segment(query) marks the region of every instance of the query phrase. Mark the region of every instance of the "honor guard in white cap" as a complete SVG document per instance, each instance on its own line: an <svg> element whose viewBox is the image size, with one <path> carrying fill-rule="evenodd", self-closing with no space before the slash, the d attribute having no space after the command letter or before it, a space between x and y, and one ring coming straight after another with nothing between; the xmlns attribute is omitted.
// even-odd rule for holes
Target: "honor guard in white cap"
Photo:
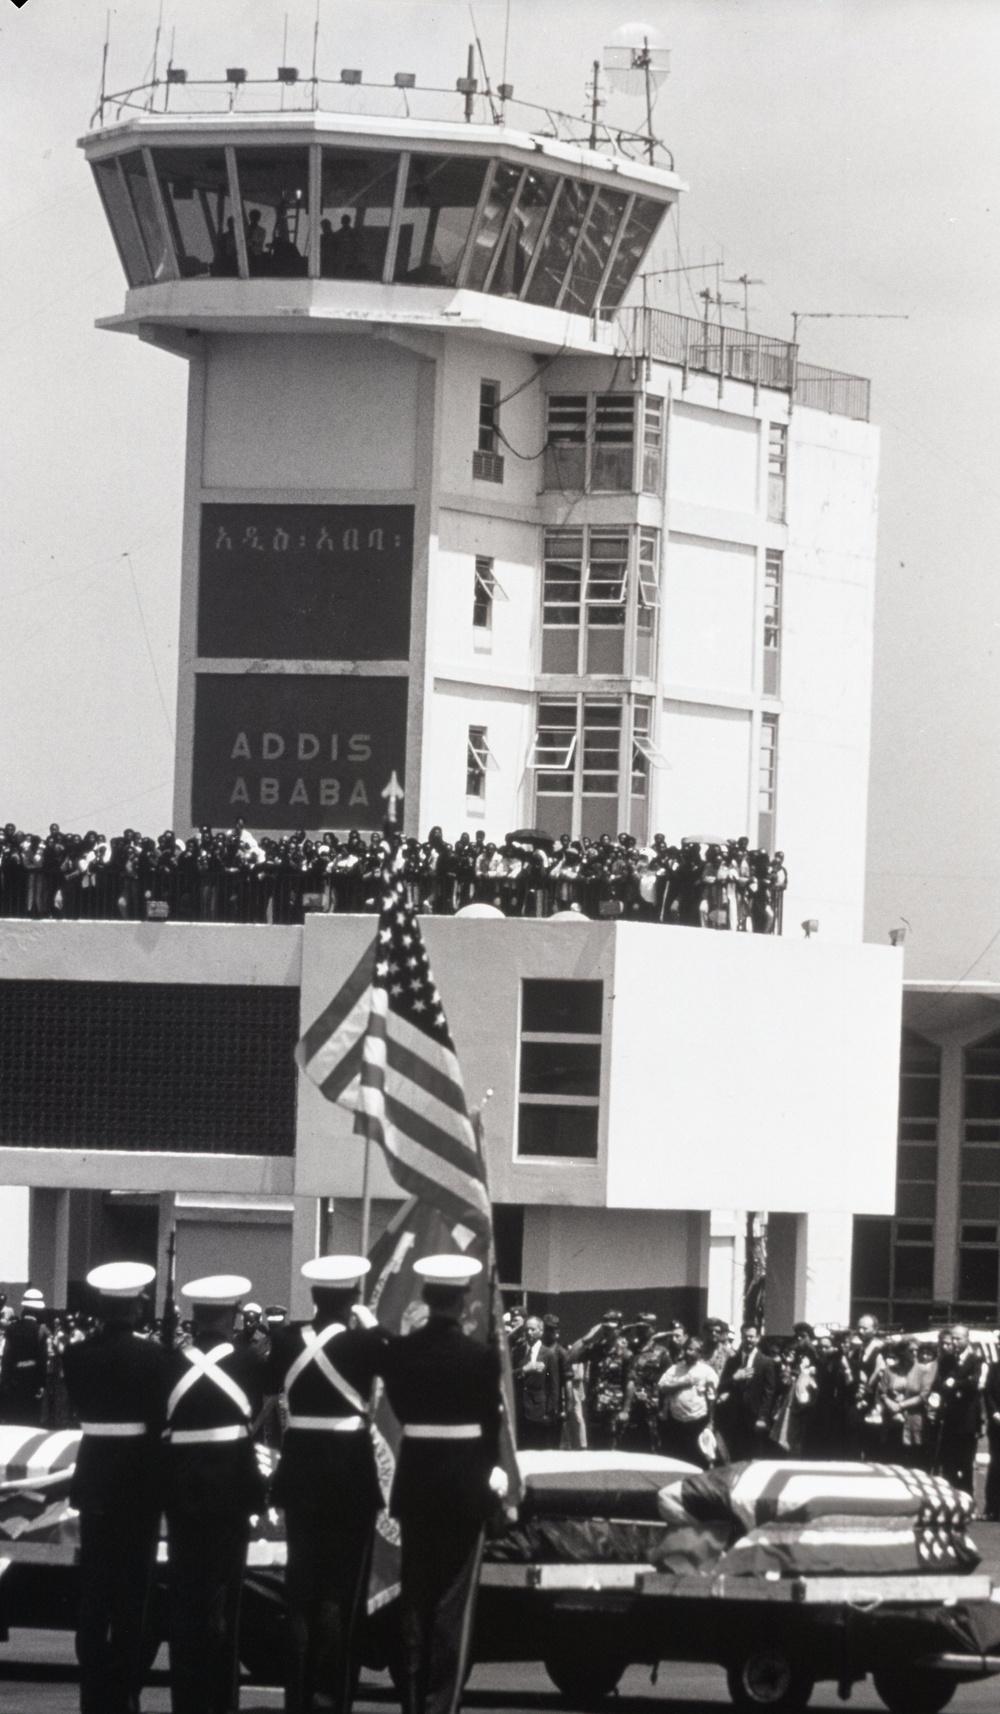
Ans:
<svg viewBox="0 0 1000 1714"><path fill-rule="evenodd" d="M482 1268L477 1260L451 1254L427 1257L414 1264L430 1314L424 1325L390 1342L385 1359L385 1384L390 1404L402 1427L402 1439L389 1507L402 1526L401 1613L404 1714L456 1714L466 1671L485 1522L506 1482L498 1467L501 1402L499 1357L495 1347L466 1336L461 1323L468 1286Z"/></svg>
<svg viewBox="0 0 1000 1714"><path fill-rule="evenodd" d="M44 1297L38 1289L28 1287L21 1296L20 1315L9 1324L0 1358L0 1420L19 1425L32 1426L40 1424L50 1353L50 1343L47 1330L41 1318L45 1310Z"/></svg>
<svg viewBox="0 0 1000 1714"><path fill-rule="evenodd" d="M165 1511L167 1520L171 1705L174 1714L227 1714L238 1706L238 1617L251 1515L263 1508L267 1492L254 1451L254 1435L263 1400L263 1364L255 1352L234 1343L235 1308L250 1293L251 1281L239 1275L215 1275L182 1286L182 1294L192 1306L193 1337L190 1347L167 1352L164 1454Z"/></svg>
<svg viewBox="0 0 1000 1714"><path fill-rule="evenodd" d="M63 1353L64 1384L83 1431L69 1496L80 1515L80 1603L76 1643L79 1664L81 1714L133 1714L138 1708L144 1673L143 1630L155 1562L161 1509L160 1461L163 1420L165 1355L160 1345L134 1333L144 1294L155 1279L156 1270L147 1264L123 1261L97 1267L86 1278L98 1297L99 1330L85 1341L68 1345Z"/></svg>
<svg viewBox="0 0 1000 1714"><path fill-rule="evenodd" d="M286 1427L272 1500L285 1510L287 1549L285 1593L288 1646L285 1707L289 1714L308 1714L321 1694L338 1714L348 1714L357 1679L356 1633L364 1608L376 1515L383 1505L370 1431L371 1387L381 1368L387 1341L370 1314L357 1304L358 1288L371 1265L363 1256L330 1254L306 1263L301 1270L312 1290L316 1312L310 1324L283 1327L272 1335L268 1387L283 1392Z"/></svg>

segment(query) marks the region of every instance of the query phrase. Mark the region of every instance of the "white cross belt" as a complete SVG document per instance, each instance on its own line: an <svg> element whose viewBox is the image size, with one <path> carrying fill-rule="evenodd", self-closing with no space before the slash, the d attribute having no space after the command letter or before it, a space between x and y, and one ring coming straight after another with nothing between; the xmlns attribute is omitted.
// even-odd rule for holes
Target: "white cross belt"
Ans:
<svg viewBox="0 0 1000 1714"><path fill-rule="evenodd" d="M81 1422L80 1427L83 1434L95 1437L128 1438L143 1436L147 1431L147 1425L142 1422Z"/></svg>
<svg viewBox="0 0 1000 1714"><path fill-rule="evenodd" d="M482 1438L481 1424L475 1423L464 1423L462 1424L406 1424L403 1428L403 1434L406 1438L422 1440L470 1440Z"/></svg>
<svg viewBox="0 0 1000 1714"><path fill-rule="evenodd" d="M365 1424L365 1419L359 1415L335 1417L290 1414L287 1419L287 1428L314 1431L337 1432L353 1432L361 1429Z"/></svg>
<svg viewBox="0 0 1000 1714"><path fill-rule="evenodd" d="M212 1428L183 1430L168 1430L166 1438L173 1445L187 1445L229 1443L244 1439L248 1436L248 1429L244 1424Z"/></svg>

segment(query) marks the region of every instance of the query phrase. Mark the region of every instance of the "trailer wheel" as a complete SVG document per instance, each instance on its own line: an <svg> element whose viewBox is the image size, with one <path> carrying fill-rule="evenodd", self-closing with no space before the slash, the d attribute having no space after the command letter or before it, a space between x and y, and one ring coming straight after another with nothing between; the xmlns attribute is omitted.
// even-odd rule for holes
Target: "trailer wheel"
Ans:
<svg viewBox="0 0 1000 1714"><path fill-rule="evenodd" d="M948 1675L926 1670L906 1669L905 1667L888 1671L876 1671L872 1675L875 1690L891 1714L940 1714L953 1696L957 1681Z"/></svg>
<svg viewBox="0 0 1000 1714"><path fill-rule="evenodd" d="M600 1654L585 1651L576 1655L560 1652L546 1656L544 1662L546 1672L556 1687L576 1708L587 1709L599 1704L615 1691L628 1663L625 1658L612 1654Z"/></svg>
<svg viewBox="0 0 1000 1714"><path fill-rule="evenodd" d="M775 1714L793 1714L806 1706L812 1694L815 1680L804 1665L776 1649L759 1648L751 1650L741 1661L727 1667L727 1682L730 1696L736 1708L742 1711L769 1709Z"/></svg>

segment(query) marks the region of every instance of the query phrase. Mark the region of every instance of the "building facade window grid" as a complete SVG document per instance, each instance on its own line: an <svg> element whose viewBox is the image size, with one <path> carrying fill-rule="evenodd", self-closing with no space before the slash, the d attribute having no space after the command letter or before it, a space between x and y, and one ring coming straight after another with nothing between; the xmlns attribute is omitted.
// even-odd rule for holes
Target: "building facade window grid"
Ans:
<svg viewBox="0 0 1000 1714"><path fill-rule="evenodd" d="M779 550L767 549L765 559L763 633L763 675L762 688L765 695L780 696L780 677L783 577L783 553Z"/></svg>
<svg viewBox="0 0 1000 1714"><path fill-rule="evenodd" d="M473 627L482 630L492 630L493 608L496 585L493 559L488 556L476 556L474 566Z"/></svg>
<svg viewBox="0 0 1000 1714"><path fill-rule="evenodd" d="M659 584L660 536L655 529L579 528L546 531L543 546L542 633L542 673L655 677Z"/></svg>
<svg viewBox="0 0 1000 1714"><path fill-rule="evenodd" d="M486 776L490 755L487 739L489 730L484 726L471 725L468 729L466 775L466 796L481 800L486 796Z"/></svg>
<svg viewBox="0 0 1000 1714"><path fill-rule="evenodd" d="M762 849L773 850L775 841L778 770L778 715L764 713L761 718L758 770L758 844Z"/></svg>
<svg viewBox="0 0 1000 1714"><path fill-rule="evenodd" d="M786 424L770 423L768 435L768 477L767 516L770 521L785 522L786 505L788 428Z"/></svg>
<svg viewBox="0 0 1000 1714"><path fill-rule="evenodd" d="M965 1048L963 1074L963 1139L962 1143L957 1298L969 1310L995 1317L1000 1295L1000 1082L1000 1033Z"/></svg>
<svg viewBox="0 0 1000 1714"><path fill-rule="evenodd" d="M568 491L662 493L665 420L664 399L650 395L626 394L553 393L547 396L546 440L542 479L547 490Z"/></svg>
<svg viewBox="0 0 1000 1714"><path fill-rule="evenodd" d="M527 768L534 781L534 825L553 835L595 838L627 828L639 841L648 838L651 768L664 762L653 738L653 700L647 697L603 696L578 693L539 698L536 733Z"/></svg>
<svg viewBox="0 0 1000 1714"><path fill-rule="evenodd" d="M480 383L477 446L473 454L473 477L482 480L502 482L504 474L504 459L499 450L500 434L498 415L500 400L500 382L484 378Z"/></svg>
<svg viewBox="0 0 1000 1714"><path fill-rule="evenodd" d="M601 1087L603 982L525 979L522 984L518 1079L517 1157L596 1159L598 1152L598 1125Z"/></svg>
<svg viewBox="0 0 1000 1714"><path fill-rule="evenodd" d="M938 1144L941 1075L941 1048L907 1028L902 1036L896 1182L896 1216L859 1216L855 1221L853 1284L854 1314L872 1311L888 1322L926 1320L934 1294Z"/></svg>

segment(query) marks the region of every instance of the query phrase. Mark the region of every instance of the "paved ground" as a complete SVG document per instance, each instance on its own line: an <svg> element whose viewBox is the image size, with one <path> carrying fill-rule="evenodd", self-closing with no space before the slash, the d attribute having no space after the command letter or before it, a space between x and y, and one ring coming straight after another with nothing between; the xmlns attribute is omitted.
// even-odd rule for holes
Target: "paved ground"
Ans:
<svg viewBox="0 0 1000 1714"><path fill-rule="evenodd" d="M12 1631L9 1643L0 1646L0 1709L3 1714L76 1714L78 1705L72 1637L66 1632ZM631 1668L622 1680L618 1696L607 1705L613 1714L723 1714L731 1708L721 1670L709 1666L663 1665L654 1686L647 1668ZM474 1669L464 1703L470 1714L500 1712L504 1714L565 1714L567 1705L554 1689L540 1664L486 1665ZM1000 1704L1000 1678L960 1687L949 1707L957 1714L996 1714ZM356 1714L394 1714L399 1702L385 1675L368 1675L363 1680ZM983 1568L1000 1582L1000 1525L976 1525L974 1531L983 1556ZM242 1698L242 1714L259 1714L282 1707L281 1693L274 1688L246 1685ZM168 1714L164 1651L143 1702L145 1714ZM815 1692L809 1708L824 1711L843 1709L834 1684L823 1684ZM869 1684L855 1689L849 1706L861 1711L883 1708Z"/></svg>

